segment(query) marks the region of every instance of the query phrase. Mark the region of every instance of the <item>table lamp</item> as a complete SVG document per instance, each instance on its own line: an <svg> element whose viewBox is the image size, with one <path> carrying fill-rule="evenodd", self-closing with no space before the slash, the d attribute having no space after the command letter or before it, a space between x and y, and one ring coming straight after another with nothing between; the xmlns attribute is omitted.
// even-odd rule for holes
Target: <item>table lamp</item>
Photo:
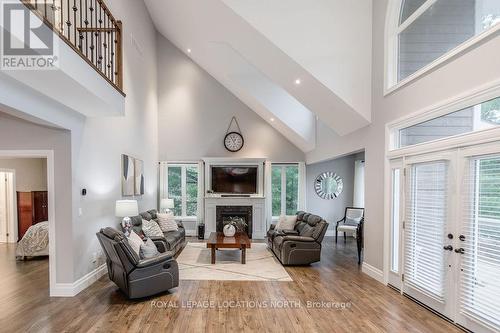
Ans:
<svg viewBox="0 0 500 333"><path fill-rule="evenodd" d="M160 209L164 211L164 213L169 213L172 211L169 209L174 208L174 201L173 199L165 198L163 199L161 199L160 205Z"/></svg>
<svg viewBox="0 0 500 333"><path fill-rule="evenodd" d="M138 216L138 204L136 200L117 200L115 208L115 216L123 218L122 222L122 226L124 230L124 232L127 237L130 235L131 225L131 221L130 216Z"/></svg>

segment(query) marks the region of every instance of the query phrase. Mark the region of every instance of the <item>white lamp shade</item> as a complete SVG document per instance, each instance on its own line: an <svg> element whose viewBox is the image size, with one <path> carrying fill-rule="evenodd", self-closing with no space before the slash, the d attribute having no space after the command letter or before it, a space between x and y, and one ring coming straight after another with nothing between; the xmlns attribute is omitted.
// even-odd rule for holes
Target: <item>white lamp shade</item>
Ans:
<svg viewBox="0 0 500 333"><path fill-rule="evenodd" d="M117 202L116 200L115 215L118 217L128 217L137 216L138 214L138 204L136 200L118 200Z"/></svg>
<svg viewBox="0 0 500 333"><path fill-rule="evenodd" d="M174 208L174 201L173 199L163 198L165 199L161 199L160 205L160 209L169 209Z"/></svg>

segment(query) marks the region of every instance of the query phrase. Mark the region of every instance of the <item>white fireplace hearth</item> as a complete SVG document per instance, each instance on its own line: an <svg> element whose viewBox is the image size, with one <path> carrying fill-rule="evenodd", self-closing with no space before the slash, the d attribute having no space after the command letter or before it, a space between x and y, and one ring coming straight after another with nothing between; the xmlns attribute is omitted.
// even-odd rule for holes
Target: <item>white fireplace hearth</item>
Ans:
<svg viewBox="0 0 500 333"><path fill-rule="evenodd" d="M252 207L252 219L251 223L252 229L252 239L264 239L266 234L266 221L265 198L261 197L205 197L205 238L208 238L211 232L215 232L217 225L217 206L241 206Z"/></svg>

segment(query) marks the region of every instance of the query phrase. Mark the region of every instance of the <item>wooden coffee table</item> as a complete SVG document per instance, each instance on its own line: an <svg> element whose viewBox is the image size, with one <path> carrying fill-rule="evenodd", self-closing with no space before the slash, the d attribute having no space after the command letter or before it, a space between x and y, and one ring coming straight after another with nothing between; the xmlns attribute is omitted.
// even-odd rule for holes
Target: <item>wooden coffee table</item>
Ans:
<svg viewBox="0 0 500 333"><path fill-rule="evenodd" d="M211 264L215 264L216 258L216 250L223 248L232 249L237 249L241 250L241 263L244 264L246 263L246 249L251 247L251 242L246 233L237 233L232 237L225 237L222 232L212 232L209 237L207 244L207 248L211 248Z"/></svg>

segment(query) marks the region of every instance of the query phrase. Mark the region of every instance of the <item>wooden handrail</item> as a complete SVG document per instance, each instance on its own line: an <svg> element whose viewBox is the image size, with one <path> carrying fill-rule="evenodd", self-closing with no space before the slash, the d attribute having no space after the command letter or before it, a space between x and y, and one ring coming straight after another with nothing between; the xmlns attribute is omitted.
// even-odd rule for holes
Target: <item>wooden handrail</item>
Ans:
<svg viewBox="0 0 500 333"><path fill-rule="evenodd" d="M104 78L123 95L123 77L122 22L115 19L105 4L103 0L21 0L27 7L42 19L44 23L60 36L60 38L76 52Z"/></svg>

